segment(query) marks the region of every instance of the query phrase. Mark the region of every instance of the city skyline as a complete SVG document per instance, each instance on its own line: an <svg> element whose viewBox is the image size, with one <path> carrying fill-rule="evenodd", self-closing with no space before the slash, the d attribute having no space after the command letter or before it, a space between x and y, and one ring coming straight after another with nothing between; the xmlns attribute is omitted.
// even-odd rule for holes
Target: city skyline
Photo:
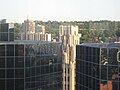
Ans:
<svg viewBox="0 0 120 90"><path fill-rule="evenodd" d="M119 10L120 6L119 5L120 1L118 0L58 0L60 1L56 0L13 0L7 1L9 0L1 0L0 10L1 12L0 19L4 18L10 20L8 21L21 22L26 19L29 18L29 19L38 20L49 21L47 20L58 21L76 21L101 20L113 20L119 21L120 19L120 14Z"/></svg>

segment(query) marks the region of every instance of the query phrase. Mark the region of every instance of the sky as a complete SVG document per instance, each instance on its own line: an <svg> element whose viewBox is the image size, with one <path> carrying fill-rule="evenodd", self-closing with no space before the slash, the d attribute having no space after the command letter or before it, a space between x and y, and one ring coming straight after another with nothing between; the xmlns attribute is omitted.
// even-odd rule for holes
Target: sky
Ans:
<svg viewBox="0 0 120 90"><path fill-rule="evenodd" d="M92 21L99 20L105 20L120 21L120 0L0 0L0 19L7 19L12 22L12 21L17 22L22 22L26 19L36 20L49 21L47 20L56 21L85 21L94 20Z"/></svg>

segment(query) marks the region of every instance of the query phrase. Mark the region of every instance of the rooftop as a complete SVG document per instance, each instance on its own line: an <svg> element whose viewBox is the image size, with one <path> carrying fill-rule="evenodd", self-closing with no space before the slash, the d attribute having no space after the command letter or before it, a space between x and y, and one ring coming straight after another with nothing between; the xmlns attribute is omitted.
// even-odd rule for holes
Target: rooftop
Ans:
<svg viewBox="0 0 120 90"><path fill-rule="evenodd" d="M120 42L115 42L117 43L88 43L78 44L81 46L93 47L100 48L100 47L103 48L120 48Z"/></svg>
<svg viewBox="0 0 120 90"><path fill-rule="evenodd" d="M62 44L60 42L56 42L46 41L41 41L37 40L39 41L35 40L17 40L13 41L7 42L9 41L5 42L7 41L1 41L0 44L33 44L46 43L53 43Z"/></svg>

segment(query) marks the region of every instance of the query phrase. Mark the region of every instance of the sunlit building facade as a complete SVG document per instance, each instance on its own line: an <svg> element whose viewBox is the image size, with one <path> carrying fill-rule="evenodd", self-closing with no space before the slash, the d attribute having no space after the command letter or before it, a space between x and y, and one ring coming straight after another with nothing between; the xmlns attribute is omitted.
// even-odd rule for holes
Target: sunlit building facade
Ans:
<svg viewBox="0 0 120 90"><path fill-rule="evenodd" d="M59 28L59 41L62 42L63 52L64 56L63 54L63 64L64 62L63 67L63 90L75 90L75 77L76 77L75 73L76 57L76 45L80 43L79 42L81 34L78 33L78 26L70 25L60 25Z"/></svg>
<svg viewBox="0 0 120 90"><path fill-rule="evenodd" d="M26 19L28 20L24 20L24 22L22 24L22 29L21 36L21 40L30 40L28 34L32 34L35 33L35 22L32 21L32 20Z"/></svg>
<svg viewBox="0 0 120 90"><path fill-rule="evenodd" d="M103 43L98 43L94 44L85 44L77 45L76 50L76 90L120 90L120 43L107 43L109 44Z"/></svg>
<svg viewBox="0 0 120 90"><path fill-rule="evenodd" d="M23 29L21 33L21 40L33 40L46 41L51 41L51 34L46 33L45 30L45 26L41 25L38 24L31 20L27 19L27 21L26 19L22 25L22 29Z"/></svg>

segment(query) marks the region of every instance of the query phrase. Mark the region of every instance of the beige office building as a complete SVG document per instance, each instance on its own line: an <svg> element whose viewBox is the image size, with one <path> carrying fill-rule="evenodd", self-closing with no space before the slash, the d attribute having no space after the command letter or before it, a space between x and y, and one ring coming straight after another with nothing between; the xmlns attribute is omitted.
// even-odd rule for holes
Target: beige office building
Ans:
<svg viewBox="0 0 120 90"><path fill-rule="evenodd" d="M35 24L32 20L26 19L28 20L24 20L24 22L22 24L22 31L24 32L21 32L21 40L29 40L29 36L26 35L35 33Z"/></svg>
<svg viewBox="0 0 120 90"><path fill-rule="evenodd" d="M51 41L51 34L45 33L45 26L40 25L35 23L35 22L28 19L27 20L26 19L22 25L23 31L21 34L21 40L34 40L47 41Z"/></svg>
<svg viewBox="0 0 120 90"><path fill-rule="evenodd" d="M75 75L76 77L75 73L75 71L76 59L75 61L76 55L76 44L79 44L79 39L80 41L81 34L78 34L78 26L68 25L63 25L59 26L59 41L63 43L63 53L64 55L63 60L64 58L63 65L63 90L75 90Z"/></svg>
<svg viewBox="0 0 120 90"><path fill-rule="evenodd" d="M35 40L46 41L51 41L51 34L45 33L46 34L36 33L35 33L34 37L35 35Z"/></svg>
<svg viewBox="0 0 120 90"><path fill-rule="evenodd" d="M44 26L37 24L35 27L35 32L38 33L45 34L45 26Z"/></svg>

